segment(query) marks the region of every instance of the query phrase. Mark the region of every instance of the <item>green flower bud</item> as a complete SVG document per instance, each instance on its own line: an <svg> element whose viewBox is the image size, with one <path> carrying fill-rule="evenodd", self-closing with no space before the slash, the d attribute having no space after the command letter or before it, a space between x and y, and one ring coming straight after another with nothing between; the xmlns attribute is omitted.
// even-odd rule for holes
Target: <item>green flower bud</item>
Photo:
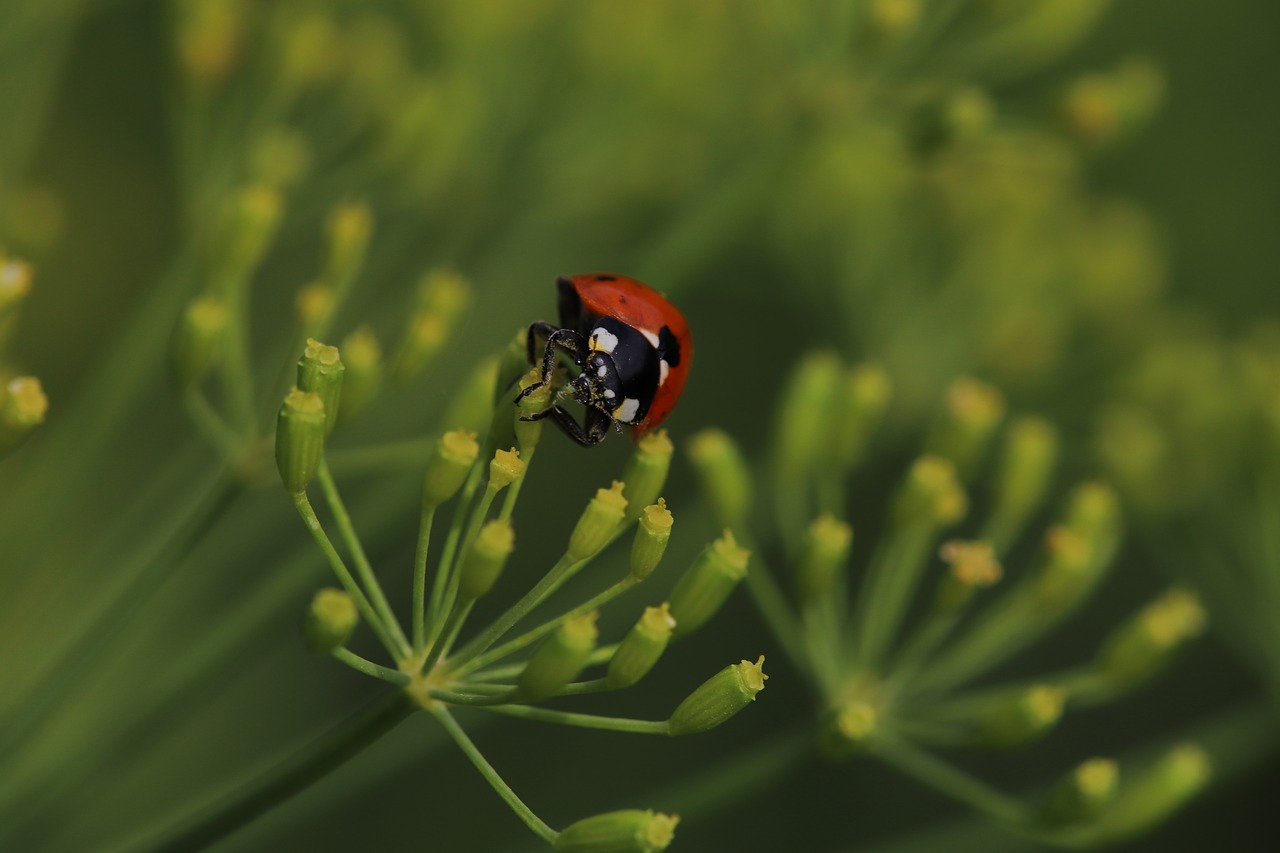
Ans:
<svg viewBox="0 0 1280 853"><path fill-rule="evenodd" d="M1113 803L1097 819L1096 829L1090 835L1091 840L1112 841L1134 836L1165 820L1205 786L1211 774L1209 757L1202 748L1192 743L1184 743L1175 746L1152 767L1136 777L1129 775L1129 781L1121 790Z"/></svg>
<svg viewBox="0 0 1280 853"><path fill-rule="evenodd" d="M391 371L393 377L398 381L404 381L418 375L425 369L442 347L448 335L448 328L438 316L424 312L419 312L411 316L402 343Z"/></svg>
<svg viewBox="0 0 1280 853"><path fill-rule="evenodd" d="M514 531L509 520L496 519L488 522L483 526L462 562L459 572L459 595L462 601L472 601L487 593L496 582L514 548Z"/></svg>
<svg viewBox="0 0 1280 853"><path fill-rule="evenodd" d="M670 597L672 615L677 621L676 636L684 636L697 629L715 615L733 590L747 574L750 552L738 546L731 533L726 530L722 537L716 540L699 555L677 584Z"/></svg>
<svg viewBox="0 0 1280 853"><path fill-rule="evenodd" d="M594 648L599 633L596 627L597 613L593 611L567 620L542 642L530 658L519 678L517 686L520 698L526 701L535 702L550 697L571 681L586 665Z"/></svg>
<svg viewBox="0 0 1280 853"><path fill-rule="evenodd" d="M622 479L627 485L629 497L629 507L625 517L627 523L636 520L645 508L654 503L659 497L667 478L674 449L665 429L646 435L637 442L624 470Z"/></svg>
<svg viewBox="0 0 1280 853"><path fill-rule="evenodd" d="M423 482L422 499L424 507L436 507L450 499L459 489L478 456L479 446L473 432L451 431L444 434L437 443L434 454L428 462Z"/></svg>
<svg viewBox="0 0 1280 853"><path fill-rule="evenodd" d="M317 394L294 388L286 397L278 415L275 448L277 464L286 491L292 495L303 494L317 470L324 450L324 434L326 421L323 402Z"/></svg>
<svg viewBox="0 0 1280 853"><path fill-rule="evenodd" d="M482 361L475 366L454 396L442 419L443 423L452 424L477 433L488 426L494 410L492 399L497 373L497 358L490 358Z"/></svg>
<svg viewBox="0 0 1280 853"><path fill-rule="evenodd" d="M177 5L177 31L178 53L184 72L195 82L205 85L215 84L225 79L235 67L240 56L245 26L246 10L241 4L229 3L218 0L194 0Z"/></svg>
<svg viewBox="0 0 1280 853"><path fill-rule="evenodd" d="M664 499L659 498L657 503L645 507L640 516L633 542L630 558L629 570L631 577L638 581L646 579L658 565L666 549L673 524L673 516L667 508Z"/></svg>
<svg viewBox="0 0 1280 853"><path fill-rule="evenodd" d="M870 703L860 700L854 700L844 704L829 715L820 738L820 745L826 754L833 759L842 760L866 750L872 742L878 730L878 713Z"/></svg>
<svg viewBox="0 0 1280 853"><path fill-rule="evenodd" d="M6 452L20 444L33 429L43 422L48 406L48 402L39 380L33 377L24 376L10 379L0 391L0 453Z"/></svg>
<svg viewBox="0 0 1280 853"><path fill-rule="evenodd" d="M328 654L345 645L353 633L359 621L358 609L354 600L347 592L334 588L325 588L316 593L309 606L304 624L304 633L307 644L315 654Z"/></svg>
<svg viewBox="0 0 1280 853"><path fill-rule="evenodd" d="M510 403L516 392L516 383L529 369L527 346L527 327L521 327L509 341L499 356L497 382L494 387L492 403L496 407L505 402Z"/></svg>
<svg viewBox="0 0 1280 853"><path fill-rule="evenodd" d="M1133 618L1117 629L1105 643L1095 665L1097 673L1113 689L1130 689L1152 677L1166 665L1179 647L1202 632L1205 624L1205 612L1196 596L1186 589L1174 588L1138 612Z"/></svg>
<svg viewBox="0 0 1280 853"><path fill-rule="evenodd" d="M562 853L657 853L667 848L674 836L674 830L679 821L678 816L656 813L650 810L622 810L595 816L576 822L560 832L553 843L553 849Z"/></svg>
<svg viewBox="0 0 1280 853"><path fill-rule="evenodd" d="M596 495L589 503L573 530L566 552L569 562L579 562L593 557L609 542L624 517L627 501L623 494L624 483L615 480L609 489L598 489Z"/></svg>
<svg viewBox="0 0 1280 853"><path fill-rule="evenodd" d="M299 327L305 337L312 338L327 326L336 302L332 288L319 283L312 283L301 288L295 298L295 310Z"/></svg>
<svg viewBox="0 0 1280 853"><path fill-rule="evenodd" d="M914 29L919 20L921 12L920 0L871 0L866 9L868 34L873 44L887 44L895 42Z"/></svg>
<svg viewBox="0 0 1280 853"><path fill-rule="evenodd" d="M508 486L524 475L526 464L520 458L519 451L513 447L511 450L496 450L489 467L489 483L492 488L499 490Z"/></svg>
<svg viewBox="0 0 1280 853"><path fill-rule="evenodd" d="M994 479L994 505L988 529L990 537L1003 554L1031 515L1042 506L1058 456L1059 440L1057 431L1047 420L1034 417L1023 417L1012 422L1008 428Z"/></svg>
<svg viewBox="0 0 1280 853"><path fill-rule="evenodd" d="M832 594L847 563L853 539L853 530L847 523L839 521L829 514L823 514L813 521L807 529L801 557L797 564L796 586L800 601L807 604L814 603Z"/></svg>
<svg viewBox="0 0 1280 853"><path fill-rule="evenodd" d="M1064 710L1067 693L1064 689L1049 685L1036 685L1026 690L994 700L984 713L977 732L977 741L986 746L1004 748L1020 745L1042 736L1058 722Z"/></svg>
<svg viewBox="0 0 1280 853"><path fill-rule="evenodd" d="M348 421L364 410L377 395L381 385L384 372L381 347L370 327L360 326L343 340L341 350L346 368L343 381L342 404L339 415L342 421Z"/></svg>
<svg viewBox="0 0 1280 853"><path fill-rule="evenodd" d="M433 270L424 277L419 286L419 302L424 311L438 317L447 328L451 328L460 317L470 302L471 294L470 283L459 273L449 270Z"/></svg>
<svg viewBox="0 0 1280 853"><path fill-rule="evenodd" d="M322 400L326 417L326 436L330 433L338 415L345 369L338 348L324 344L314 339L308 339L303 355L297 365L297 386L300 390L316 393Z"/></svg>
<svg viewBox="0 0 1280 853"><path fill-rule="evenodd" d="M841 385L843 368L838 357L827 352L809 354L797 364L788 381L779 412L775 441L776 469L779 482L792 478L805 478L816 468L820 459L831 449L831 428L841 402Z"/></svg>
<svg viewBox="0 0 1280 853"><path fill-rule="evenodd" d="M936 525L948 525L959 521L967 511L968 505L966 493L957 478L955 469L950 461L934 456L922 456L914 463L895 498L894 515L901 522L920 522Z"/></svg>
<svg viewBox="0 0 1280 853"><path fill-rule="evenodd" d="M944 543L939 552L939 556L949 569L939 584L936 605L943 612L954 612L967 604L976 588L992 586L1002 577L1002 569L989 542L981 541L969 542L954 540Z"/></svg>
<svg viewBox="0 0 1280 853"><path fill-rule="evenodd" d="M1094 820L1115 799L1119 774L1117 764L1113 759L1093 758L1082 763L1055 785L1046 799L1039 818L1041 824L1054 828Z"/></svg>
<svg viewBox="0 0 1280 853"><path fill-rule="evenodd" d="M552 388L549 383L540 387L532 393L519 399L518 405L512 407L513 429L518 446L528 455L532 452L541 437L544 421L540 419L529 421L521 418L536 416L552 406ZM539 368L533 368L526 372L517 385L520 392L540 382L541 372Z"/></svg>
<svg viewBox="0 0 1280 853"><path fill-rule="evenodd" d="M171 350L171 364L176 386L183 391L204 377L219 355L225 342L228 325L228 316L225 303L216 297L203 296L188 304L179 320Z"/></svg>
<svg viewBox="0 0 1280 853"><path fill-rule="evenodd" d="M1159 69L1149 62L1139 59L1130 59L1111 72L1081 76L1071 83L1060 96L1058 107L1059 118L1067 131L1088 146L1101 147L1127 136L1150 119L1158 110L1164 96L1164 79Z"/></svg>
<svg viewBox="0 0 1280 853"><path fill-rule="evenodd" d="M284 202L276 189L263 185L255 185L242 190L233 197L225 214L221 251L217 257L219 269L215 279L222 287L238 288L245 284L249 276L257 267L274 238L282 216Z"/></svg>
<svg viewBox="0 0 1280 853"><path fill-rule="evenodd" d="M32 280L32 267L23 261L7 258L0 250L0 350L4 347L15 325L19 308L30 292Z"/></svg>
<svg viewBox="0 0 1280 853"><path fill-rule="evenodd" d="M311 146L304 134L282 127L274 127L264 131L251 141L248 156L248 167L251 178L256 182L281 189L292 188L310 173L315 158Z"/></svg>
<svg viewBox="0 0 1280 853"><path fill-rule="evenodd" d="M920 107L912 117L911 135L918 150L923 153L931 153L943 148L978 138L990 127L995 113L995 105L989 95L979 88L964 87L949 93Z"/></svg>
<svg viewBox="0 0 1280 853"><path fill-rule="evenodd" d="M727 527L736 527L744 522L751 506L752 494L751 478L740 450L728 435L717 429L706 429L695 435L687 444L687 451L700 479L703 492L707 497L718 523Z"/></svg>
<svg viewBox="0 0 1280 853"><path fill-rule="evenodd" d="M1120 540L1121 520L1118 497L1112 489L1102 483L1086 483L1076 488L1069 497L1062 524L1082 537L1093 554L1095 564L1100 568L1109 562Z"/></svg>
<svg viewBox="0 0 1280 853"><path fill-rule="evenodd" d="M361 202L348 201L335 206L330 212L325 225L327 240L327 258L324 270L324 281L341 292L352 281L364 262L373 229L373 214L368 205Z"/></svg>
<svg viewBox="0 0 1280 853"><path fill-rule="evenodd" d="M880 366L872 364L859 364L850 370L844 382L839 417L836 423L837 433L835 439L836 450L841 468L846 469L860 461L873 434L887 410L892 394L892 386L887 374Z"/></svg>
<svg viewBox="0 0 1280 853"><path fill-rule="evenodd" d="M928 453L950 460L965 480L971 480L976 472L997 426L1004 416L1005 406L1004 398L998 390L991 386L972 379L962 377L952 382L947 391L945 409L934 426L926 445Z"/></svg>
<svg viewBox="0 0 1280 853"><path fill-rule="evenodd" d="M1066 526L1054 526L1045 535L1045 561L1037 575L1030 579L1032 595L1035 603L1045 614L1059 614L1073 607L1091 590L1098 576L1093 568L1096 564L1093 550L1086 538Z"/></svg>
<svg viewBox="0 0 1280 853"><path fill-rule="evenodd" d="M763 671L764 656L762 654L754 664L746 660L727 667L705 682L679 705L668 721L670 735L681 735L705 732L722 724L748 705L764 687L768 677Z"/></svg>
<svg viewBox="0 0 1280 853"><path fill-rule="evenodd" d="M669 612L669 604L665 603L657 607L648 607L618 646L609 662L606 678L608 688L615 689L631 686L640 681L657 663L670 641L676 622Z"/></svg>

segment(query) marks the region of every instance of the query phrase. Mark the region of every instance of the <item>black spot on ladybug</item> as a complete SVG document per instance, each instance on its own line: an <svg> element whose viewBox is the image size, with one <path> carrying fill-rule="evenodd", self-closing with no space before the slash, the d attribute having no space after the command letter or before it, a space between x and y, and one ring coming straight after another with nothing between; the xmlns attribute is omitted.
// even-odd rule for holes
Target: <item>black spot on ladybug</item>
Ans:
<svg viewBox="0 0 1280 853"><path fill-rule="evenodd" d="M672 367L679 366L681 355L679 341L668 326L663 325L658 334L658 353L660 358L665 361Z"/></svg>
<svg viewBox="0 0 1280 853"><path fill-rule="evenodd" d="M612 275L606 275L603 274L594 276L596 281L615 281L616 277Z"/></svg>

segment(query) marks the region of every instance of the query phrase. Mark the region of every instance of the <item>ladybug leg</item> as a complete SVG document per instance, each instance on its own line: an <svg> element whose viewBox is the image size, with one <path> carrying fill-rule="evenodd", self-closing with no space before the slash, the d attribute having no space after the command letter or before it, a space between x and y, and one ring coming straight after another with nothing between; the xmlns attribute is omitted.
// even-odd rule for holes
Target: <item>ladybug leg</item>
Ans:
<svg viewBox="0 0 1280 853"><path fill-rule="evenodd" d="M581 360L588 349L587 343L580 333L573 330L555 327L548 323L540 322L530 326L528 338L531 352L535 335L549 327L553 330L546 337L546 342L542 357L541 380L522 391L514 401L517 402L548 383L554 372L558 348L564 350L572 357L575 363L580 364ZM530 363L537 363L531 358Z"/></svg>
<svg viewBox="0 0 1280 853"><path fill-rule="evenodd" d="M538 338L545 340L549 339L560 327L548 321L536 321L529 326L526 337L527 360L530 365L536 364L539 356L539 352L546 344L539 345Z"/></svg>
<svg viewBox="0 0 1280 853"><path fill-rule="evenodd" d="M557 405L540 414L539 417L551 416L563 432L582 446L589 447L601 442L608 433L611 426L615 425L613 419L602 411L588 407L584 420L586 425L580 425L568 411Z"/></svg>

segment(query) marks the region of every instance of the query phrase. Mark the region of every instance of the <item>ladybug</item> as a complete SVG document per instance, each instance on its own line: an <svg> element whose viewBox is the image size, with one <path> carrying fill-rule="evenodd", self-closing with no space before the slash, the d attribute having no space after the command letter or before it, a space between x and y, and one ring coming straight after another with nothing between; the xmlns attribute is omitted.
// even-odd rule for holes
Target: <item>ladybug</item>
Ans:
<svg viewBox="0 0 1280 853"><path fill-rule="evenodd" d="M623 424L629 425L636 440L661 423L673 410L687 379L693 351L689 328L682 314L664 296L647 285L627 276L598 273L557 278L559 325L541 320L530 325L527 338L529 364L541 364L541 381L521 392L516 402L551 381L559 350L567 354L581 371L567 385L573 397L587 408L582 425L559 404L524 420L535 420L550 416L569 437L586 447L601 442L612 427L621 433Z"/></svg>

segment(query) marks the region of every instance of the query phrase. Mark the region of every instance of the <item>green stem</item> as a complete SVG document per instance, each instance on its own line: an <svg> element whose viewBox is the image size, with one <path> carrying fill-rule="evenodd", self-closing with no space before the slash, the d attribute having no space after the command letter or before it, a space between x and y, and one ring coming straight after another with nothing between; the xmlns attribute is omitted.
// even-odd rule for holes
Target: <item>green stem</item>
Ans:
<svg viewBox="0 0 1280 853"><path fill-rule="evenodd" d="M413 580L412 604L413 636L413 651L415 657L419 657L424 653L426 636L425 625L425 578L430 539L436 507L424 505L421 511L419 533L416 547Z"/></svg>
<svg viewBox="0 0 1280 853"><path fill-rule="evenodd" d="M507 687L504 692L493 694L461 693L440 688L429 688L428 692L431 698L453 705L482 707L493 705L506 705L516 699L517 693L515 688Z"/></svg>
<svg viewBox="0 0 1280 853"><path fill-rule="evenodd" d="M486 707L484 710L524 719L592 729L596 729L628 733L656 735L670 735L668 721L648 721L606 717L602 716L560 711L546 708L508 704Z"/></svg>
<svg viewBox="0 0 1280 853"><path fill-rule="evenodd" d="M482 678L487 682L518 677L527 665L521 662L478 672L472 675L476 678ZM600 647L593 651L584 669L590 667L608 663L616 651L618 643ZM469 685L476 682L464 682Z"/></svg>
<svg viewBox="0 0 1280 853"><path fill-rule="evenodd" d="M405 686L411 681L410 676L406 673L374 663L352 652L343 646L330 653L334 658L357 671L384 681L395 686Z"/></svg>
<svg viewBox="0 0 1280 853"><path fill-rule="evenodd" d="M397 693L359 716L335 729L290 758L279 767L269 772L188 825L166 833L162 839L145 845L148 849L162 853L202 850L303 791L358 754L415 711L415 707L401 694Z"/></svg>
<svg viewBox="0 0 1280 853"><path fill-rule="evenodd" d="M855 642L854 655L861 666L874 669L882 662L895 637L928 559L929 547L936 535L935 525L928 522L917 521L891 524L888 540L877 550L871 563L851 628Z"/></svg>
<svg viewBox="0 0 1280 853"><path fill-rule="evenodd" d="M445 601L449 585L450 574L469 508L480 479L483 466L478 462L472 468L465 483L447 534L442 554L437 566L429 607L429 620L434 632L427 638L430 645L439 634L438 626L447 613Z"/></svg>
<svg viewBox="0 0 1280 853"><path fill-rule="evenodd" d="M305 492L292 496L297 510L328 560L332 569L344 588L355 600L363 618L369 625L388 652L394 657L402 653L401 648L389 634L380 617L353 577L323 528Z"/></svg>
<svg viewBox="0 0 1280 853"><path fill-rule="evenodd" d="M452 645L466 618L469 614L474 602L457 603L445 621L440 636L432 638L428 653L420 669L421 673L430 673Z"/></svg>
<svg viewBox="0 0 1280 853"><path fill-rule="evenodd" d="M236 434L211 404L208 399L198 387L193 386L183 393L182 400L188 416L204 440L219 452L224 459L234 460L242 450L244 440Z"/></svg>
<svg viewBox="0 0 1280 853"><path fill-rule="evenodd" d="M1027 815L1022 804L960 769L913 745L909 741L886 734L878 742L876 754L886 762L919 781L978 810L997 822L1010 826L1020 826L1026 823Z"/></svg>
<svg viewBox="0 0 1280 853"><path fill-rule="evenodd" d="M378 581L340 496L326 462L322 456L316 477L339 529L339 533L352 556L356 571L368 592L370 600L379 614L386 629L396 642L398 647L392 654L407 656L412 649Z"/></svg>
<svg viewBox="0 0 1280 853"><path fill-rule="evenodd" d="M804 650L804 633L780 588L770 567L764 562L759 548L746 530L735 530L734 535L752 551L754 566L749 566L746 576L746 585L760 612L775 638L782 646L784 652L797 667L812 674L812 664Z"/></svg>
<svg viewBox="0 0 1280 853"><path fill-rule="evenodd" d="M449 613L451 618L459 611L458 593L461 578L460 566L477 537L498 490L490 484L486 488L476 506L472 509L465 534L461 540L461 546L447 567L442 561L440 568L441 575L447 578L444 595L443 603L438 609L439 613ZM451 645L453 640L461 626L461 621L443 626L437 620L432 623L427 645L444 649ZM468 603L462 613L463 618L471 610ZM447 642L438 644L437 642L443 636L449 637Z"/></svg>
<svg viewBox="0 0 1280 853"><path fill-rule="evenodd" d="M553 844L559 833L544 822L527 806L519 798L484 757L445 708L436 705L432 712L481 774L512 809L529 827L536 834L549 844Z"/></svg>
<svg viewBox="0 0 1280 853"><path fill-rule="evenodd" d="M449 672L456 677L460 677L506 657L527 646L555 630L566 621L594 610L636 585L639 581L628 576L581 605L507 642L473 658L462 665L449 667Z"/></svg>

